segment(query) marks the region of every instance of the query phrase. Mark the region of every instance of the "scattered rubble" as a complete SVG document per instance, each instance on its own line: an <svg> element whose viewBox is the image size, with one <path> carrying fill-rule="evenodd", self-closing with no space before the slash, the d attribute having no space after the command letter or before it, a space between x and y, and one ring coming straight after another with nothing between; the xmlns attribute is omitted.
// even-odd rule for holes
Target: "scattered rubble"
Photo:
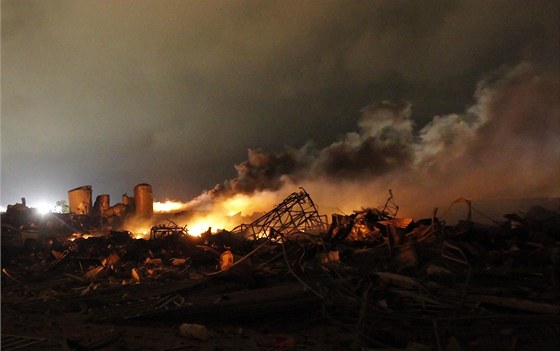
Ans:
<svg viewBox="0 0 560 351"><path fill-rule="evenodd" d="M492 226L480 225L468 219L452 226L437 218L437 210L429 219L395 218L398 209L391 196L382 210L364 209L349 215L334 214L329 227L309 196L302 188L253 223L217 233L208 232L199 237L189 236L187 228L171 223L152 227L149 240L133 238L127 231L90 234L85 230L79 235L63 230L45 230L43 237L22 243L21 238L30 225L23 209L2 218L2 313L24 314L33 312L74 315L80 321L104 330L88 338L26 330L6 318L2 319L2 347L21 342L38 349L48 341L75 350L97 349L109 345L126 344L127 333L124 328L128 323L171 325L178 337L160 341L160 349L188 349L184 342L218 342L219 337L242 338L248 327L291 331L263 342L255 338L255 349L285 350L292 349L358 349L447 350L502 349L513 350L558 349L560 330L560 214L537 206L524 214L506 214L503 221ZM315 328L336 328L337 335L312 342L302 332ZM224 332L220 325L234 325L240 332Z"/></svg>

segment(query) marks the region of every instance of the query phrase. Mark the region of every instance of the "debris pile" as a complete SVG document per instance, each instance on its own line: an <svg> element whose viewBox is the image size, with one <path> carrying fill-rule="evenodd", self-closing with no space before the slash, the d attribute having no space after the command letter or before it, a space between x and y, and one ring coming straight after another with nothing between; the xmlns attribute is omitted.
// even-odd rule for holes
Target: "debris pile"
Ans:
<svg viewBox="0 0 560 351"><path fill-rule="evenodd" d="M212 326L228 324L302 329L328 325L351 337L339 337L331 349L372 349L443 350L496 349L519 350L557 348L560 334L560 214L537 206L524 214L507 214L501 223L492 226L473 223L469 217L453 227L438 219L436 210L429 219L395 218L398 209L391 199L382 210L364 209L349 215L333 214L330 226L318 212L309 195L302 189L252 223L217 233L208 232L198 237L189 235L188 229L171 222L153 227L149 239L135 239L126 230L95 236L83 234L54 235L40 245L17 246L3 238L19 232L16 226L2 232L2 311L76 313L86 323L111 326L111 330L87 341L66 336L65 345L71 349L93 349L116 342L127 335L118 327L124 323L169 323L185 338L204 343L212 337ZM295 349L304 342L289 335L265 349ZM28 340L8 327L11 340L45 341L50 335L35 334ZM176 345L166 345L166 349L181 349Z"/></svg>

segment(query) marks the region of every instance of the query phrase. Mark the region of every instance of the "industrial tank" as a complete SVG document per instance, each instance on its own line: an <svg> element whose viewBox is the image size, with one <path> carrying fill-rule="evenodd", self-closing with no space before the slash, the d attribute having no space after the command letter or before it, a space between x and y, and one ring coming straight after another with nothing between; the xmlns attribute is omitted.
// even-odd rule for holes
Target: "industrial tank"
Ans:
<svg viewBox="0 0 560 351"><path fill-rule="evenodd" d="M69 212L79 215L89 215L91 211L92 197L92 189L91 185L86 185L68 191L69 207Z"/></svg>
<svg viewBox="0 0 560 351"><path fill-rule="evenodd" d="M153 215L153 195L151 185L144 183L135 186L134 190L135 206L135 214L141 216L148 217Z"/></svg>
<svg viewBox="0 0 560 351"><path fill-rule="evenodd" d="M96 197L95 205L94 205L96 212L97 210L100 215L103 215L110 207L110 195L108 194L101 194Z"/></svg>

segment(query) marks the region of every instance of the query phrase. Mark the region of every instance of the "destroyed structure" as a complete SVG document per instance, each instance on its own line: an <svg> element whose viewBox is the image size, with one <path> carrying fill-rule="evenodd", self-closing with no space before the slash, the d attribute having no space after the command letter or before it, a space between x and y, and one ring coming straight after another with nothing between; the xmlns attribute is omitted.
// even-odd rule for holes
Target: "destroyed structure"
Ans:
<svg viewBox="0 0 560 351"><path fill-rule="evenodd" d="M7 239L28 229L33 217L25 218L25 202L9 210L2 219L2 312L23 315L37 311L77 315L82 323L91 323L99 332L88 337L76 336L66 331L47 333L35 332L2 319L2 349L15 350L22 346L40 349L63 344L67 349L90 350L110 345L135 345L128 324L135 322L153 327L158 323L174 326L178 332L159 341L159 350L184 350L209 341L214 326L225 323L289 331L292 335L260 344L261 349L276 350L303 349L511 350L558 349L560 330L559 280L560 276L560 213L535 207L524 214L509 214L495 226L485 226L472 222L471 217L451 227L436 216L419 220L395 217L398 209L391 196L382 210L364 209L349 215L333 214L330 225L318 212L308 193L301 189L252 223L214 234L209 232L197 237L189 236L186 228L172 223L153 226L149 240L135 239L127 232L112 231L103 235L87 237L86 220L65 223L56 230L44 225L44 240L25 245ZM142 184L135 188L134 199L123 196L123 202L110 207L109 195L100 195L91 207L91 187L82 187L69 191L71 216L114 222L126 212L144 216L150 216L151 186ZM302 337L302 329L337 327L335 334L323 335L323 341ZM216 330L214 334L221 333L237 343L246 342L238 334Z"/></svg>
<svg viewBox="0 0 560 351"><path fill-rule="evenodd" d="M287 236L301 232L317 234L323 232L327 229L327 224L326 217L319 214L315 205L306 191L300 187L300 192L291 194L281 203L272 210L262 216L250 224L243 224L233 229L232 233L236 234L241 233L254 240L267 237L273 232L282 233Z"/></svg>
<svg viewBox="0 0 560 351"><path fill-rule="evenodd" d="M68 191L69 207L69 212L74 215L79 216L83 216L98 220L100 225L107 224L117 224L121 222L125 215L134 215L142 217L150 217L153 213L153 195L151 185L143 183L134 186L134 197L129 197L125 192L122 196L122 202L115 204L111 207L109 194L101 194L97 196L92 208L92 187L89 185L79 187Z"/></svg>

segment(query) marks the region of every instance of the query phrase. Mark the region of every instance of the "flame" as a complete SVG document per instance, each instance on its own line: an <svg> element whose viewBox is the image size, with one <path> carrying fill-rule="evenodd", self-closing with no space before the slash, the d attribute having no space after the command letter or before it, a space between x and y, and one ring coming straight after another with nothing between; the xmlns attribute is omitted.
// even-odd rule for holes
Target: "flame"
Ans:
<svg viewBox="0 0 560 351"><path fill-rule="evenodd" d="M247 217L257 212L262 212L272 207L277 199L277 194L270 192L263 192L251 195L241 194L237 194L231 197L214 202L212 208L212 212L202 213L196 213L186 221L188 232L192 235L199 236L210 228L215 232L222 229L230 230L243 223L251 222L251 219Z"/></svg>
<svg viewBox="0 0 560 351"><path fill-rule="evenodd" d="M189 234L195 236L199 236L203 233L208 231L210 227L212 232L216 232L223 229L232 229L237 225L241 224L242 220L239 216L235 217L230 216L222 214L215 213L211 213L203 214L199 214L188 220L187 229Z"/></svg>
<svg viewBox="0 0 560 351"><path fill-rule="evenodd" d="M131 230L132 236L135 239L149 239L150 232L149 228L148 230L142 231L132 232Z"/></svg>
<svg viewBox="0 0 560 351"><path fill-rule="evenodd" d="M128 222L124 225L124 229L128 230L131 234L132 238L137 239L149 239L150 235L151 228L152 226L150 222L144 221L136 221L132 222Z"/></svg>
<svg viewBox="0 0 560 351"><path fill-rule="evenodd" d="M153 207L154 213L169 213L178 212L182 211L186 209L188 204L183 202L166 200L168 201L162 202L155 202L153 203Z"/></svg>
<svg viewBox="0 0 560 351"><path fill-rule="evenodd" d="M278 193L265 191L249 195L245 194L237 194L230 197L218 199L214 199L211 205L210 211L200 211L201 206L197 206L194 201L188 202L183 202L172 200L167 200L163 202L157 201L153 203L154 214L160 214L183 213L173 217L173 222L180 226L187 226L188 234L194 236L199 236L210 229L215 233L220 230L230 230L243 223L248 223L252 221L248 216L258 212L263 212L273 207L278 201ZM149 239L150 230L152 226L164 223L155 217L148 220L141 220L137 218L131 218L123 227L132 233L135 239Z"/></svg>
<svg viewBox="0 0 560 351"><path fill-rule="evenodd" d="M79 238L87 239L91 237L92 237L92 235L79 232L74 232L70 237L69 235L68 240L73 241Z"/></svg>

